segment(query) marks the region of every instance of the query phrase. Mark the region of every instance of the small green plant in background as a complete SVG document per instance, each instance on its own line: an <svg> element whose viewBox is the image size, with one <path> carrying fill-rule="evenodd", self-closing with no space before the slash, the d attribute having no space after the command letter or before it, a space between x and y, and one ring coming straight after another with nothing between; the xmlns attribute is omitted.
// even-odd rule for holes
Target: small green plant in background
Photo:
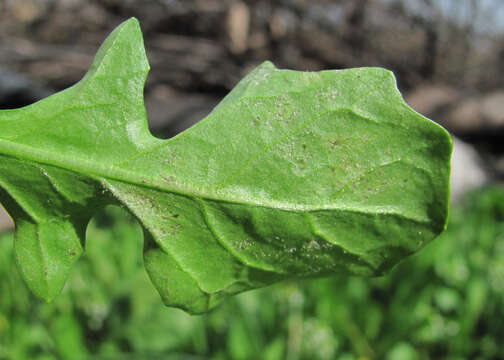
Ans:
<svg viewBox="0 0 504 360"><path fill-rule="evenodd" d="M36 295L50 302L62 291L71 269L83 252L86 228L91 217L106 205L118 205L128 210L139 222L144 236L144 266L165 304L194 313L204 313L226 297L284 279L339 274L372 276L381 274L402 259L420 249L445 229L448 209L451 139L444 129L413 111L401 98L392 73L376 67L338 71L306 72L278 70L268 61L247 75L204 121L169 140L159 140L149 133L143 100L143 87L149 67L138 22L133 18L116 28L100 49L87 75L74 86L28 107L0 112L0 199L16 223L14 253L22 277ZM63 329L75 319L68 316L60 325ZM114 251L126 254L120 245Z"/></svg>

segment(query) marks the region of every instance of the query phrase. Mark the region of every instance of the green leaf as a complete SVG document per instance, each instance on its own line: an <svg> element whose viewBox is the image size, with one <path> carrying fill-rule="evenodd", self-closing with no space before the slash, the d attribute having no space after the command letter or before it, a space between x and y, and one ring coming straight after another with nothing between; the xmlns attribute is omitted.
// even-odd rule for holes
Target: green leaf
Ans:
<svg viewBox="0 0 504 360"><path fill-rule="evenodd" d="M110 204L120 205L135 215L144 230L144 260L147 271L166 305L180 307L192 313L203 313L229 295L291 277L325 276L332 274L379 275L438 235L445 228L448 204L451 139L441 127L418 114L404 103L391 72L374 67L338 71L302 72L277 69L268 61L247 75L225 99L203 121L170 140L159 140L149 133L143 99L143 87L149 67L138 22L132 18L118 27L102 45L88 74L74 86L27 107L0 111L0 200L16 222L15 252L20 271L34 294L51 301L61 290L72 266L83 252L86 226L97 209Z"/></svg>

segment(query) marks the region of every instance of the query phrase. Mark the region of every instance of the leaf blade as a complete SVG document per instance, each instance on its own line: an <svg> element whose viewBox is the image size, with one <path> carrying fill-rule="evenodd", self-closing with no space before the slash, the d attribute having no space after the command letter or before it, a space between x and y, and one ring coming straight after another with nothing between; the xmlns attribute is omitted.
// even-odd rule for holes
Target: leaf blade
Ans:
<svg viewBox="0 0 504 360"><path fill-rule="evenodd" d="M12 214L17 227L18 262L25 279L36 294L50 301L61 289L68 272L83 250L85 226L97 208L110 204L121 205L134 214L144 229L144 264L165 303L193 313L205 312L227 296L289 277L323 276L334 273L379 275L405 256L421 248L446 227L451 139L444 129L410 109L399 94L393 74L377 67L313 73L279 70L268 61L246 76L209 116L185 132L167 141L154 138L148 131L142 90L149 67L138 22L133 19L122 24L105 41L87 75L75 86L25 108L0 112L0 160L0 200Z"/></svg>

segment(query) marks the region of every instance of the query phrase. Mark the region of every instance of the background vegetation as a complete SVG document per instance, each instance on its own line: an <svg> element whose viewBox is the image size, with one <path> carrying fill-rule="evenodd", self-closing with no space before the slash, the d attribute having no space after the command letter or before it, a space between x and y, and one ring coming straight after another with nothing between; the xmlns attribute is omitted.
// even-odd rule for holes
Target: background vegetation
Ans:
<svg viewBox="0 0 504 360"><path fill-rule="evenodd" d="M12 234L6 233L0 240L0 359L228 359L369 359L406 360L437 359L504 359L504 350L501 346L504 312L504 191L500 188L488 188L467 196L464 201L453 209L448 231L418 254L405 260L388 275L380 278L339 277L283 283L237 296L207 315L191 317L179 310L164 307L143 269L141 256L142 236L139 226L119 208L108 208L94 219L88 230L86 255L79 262L62 295L52 304L45 304L31 295L17 272L12 251Z"/></svg>

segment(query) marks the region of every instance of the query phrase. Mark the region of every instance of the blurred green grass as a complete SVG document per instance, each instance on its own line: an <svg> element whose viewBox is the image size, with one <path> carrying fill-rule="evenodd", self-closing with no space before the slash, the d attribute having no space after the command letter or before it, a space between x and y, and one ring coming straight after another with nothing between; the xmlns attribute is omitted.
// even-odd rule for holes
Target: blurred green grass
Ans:
<svg viewBox="0 0 504 360"><path fill-rule="evenodd" d="M460 205L453 207L448 231L418 254L403 261L389 275L379 278L336 277L322 279L284 282L270 287L238 295L205 316L190 316L179 310L164 307L142 267L142 231L133 219L119 208L108 208L94 218L88 229L86 254L78 263L62 294L50 305L33 297L18 274L12 250L12 234L0 235L0 359L266 359L336 359L343 360L384 359L388 360L459 359L504 359L504 349L501 345L504 332L504 190L495 186L471 194Z"/></svg>

